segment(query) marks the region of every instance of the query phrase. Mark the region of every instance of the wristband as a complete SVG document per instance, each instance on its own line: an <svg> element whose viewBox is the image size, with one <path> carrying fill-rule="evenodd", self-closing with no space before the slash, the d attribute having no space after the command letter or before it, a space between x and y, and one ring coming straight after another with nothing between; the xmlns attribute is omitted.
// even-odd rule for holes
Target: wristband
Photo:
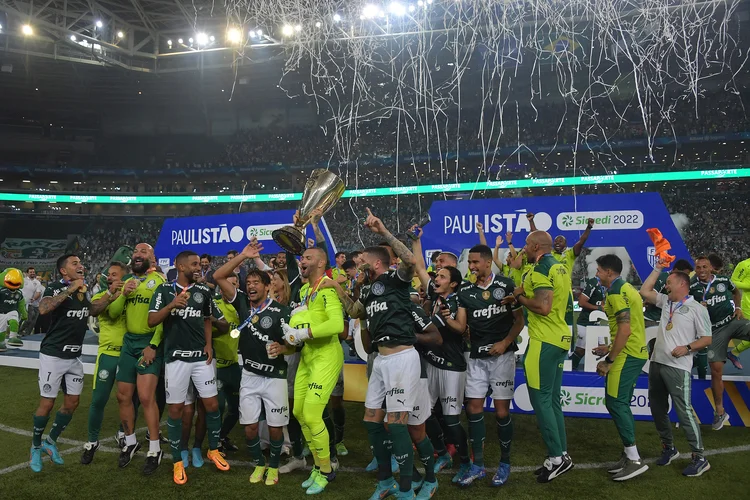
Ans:
<svg viewBox="0 0 750 500"><path fill-rule="evenodd" d="M686 344L686 348L688 353L692 352L692 349L689 343L687 346Z"/></svg>
<svg viewBox="0 0 750 500"><path fill-rule="evenodd" d="M147 346L156 351L158 348L158 346L154 344L149 344L149 346Z"/></svg>
<svg viewBox="0 0 750 500"><path fill-rule="evenodd" d="M607 364L611 364L610 365L614 363L614 361L610 360L609 356L607 355L604 360Z"/></svg>

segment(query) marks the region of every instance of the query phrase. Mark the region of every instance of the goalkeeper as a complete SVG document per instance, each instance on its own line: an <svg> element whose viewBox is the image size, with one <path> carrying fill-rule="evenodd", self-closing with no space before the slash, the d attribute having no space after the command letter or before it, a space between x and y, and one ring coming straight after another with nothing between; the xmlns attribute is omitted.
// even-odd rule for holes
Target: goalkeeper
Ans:
<svg viewBox="0 0 750 500"><path fill-rule="evenodd" d="M302 256L300 264L301 276L309 282L309 290L302 305L291 313L290 325L284 325L285 339L291 346L304 344L294 386L294 415L299 422L314 459L315 465L310 476L302 485L309 494L321 493L336 474L332 471L329 447L329 434L323 419L323 414L343 366L343 353L338 336L344 330L343 309L335 290L319 288L324 277L327 259L326 252L319 248L309 248Z"/></svg>

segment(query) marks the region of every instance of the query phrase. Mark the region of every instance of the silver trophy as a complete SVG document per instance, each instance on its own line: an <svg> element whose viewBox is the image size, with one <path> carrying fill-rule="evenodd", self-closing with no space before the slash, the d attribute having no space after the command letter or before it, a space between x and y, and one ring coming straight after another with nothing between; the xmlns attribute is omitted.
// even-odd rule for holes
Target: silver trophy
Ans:
<svg viewBox="0 0 750 500"><path fill-rule="evenodd" d="M300 203L298 219L293 226L285 226L272 232L273 239L279 246L296 255L302 255L306 248L305 226L310 222L312 212L316 209L320 209L324 214L330 210L342 196L345 190L344 182L336 175L326 169L316 169L312 173L305 186L303 196Z"/></svg>

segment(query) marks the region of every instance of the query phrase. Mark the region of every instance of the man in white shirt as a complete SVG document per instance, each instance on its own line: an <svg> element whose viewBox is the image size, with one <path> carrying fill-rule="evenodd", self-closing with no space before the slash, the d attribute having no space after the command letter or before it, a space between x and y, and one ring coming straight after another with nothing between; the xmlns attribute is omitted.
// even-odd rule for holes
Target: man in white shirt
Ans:
<svg viewBox="0 0 750 500"><path fill-rule="evenodd" d="M33 333L35 324L39 316L38 305L44 292L45 288L37 278L34 267L29 267L26 274L22 291L27 308L28 317L21 328L21 336L29 335Z"/></svg>
<svg viewBox="0 0 750 500"><path fill-rule="evenodd" d="M666 282L665 294L654 292L654 286L663 268L660 261L643 284L640 293L645 300L661 309L661 317L649 370L649 396L652 415L662 443L663 451L656 465L665 466L680 456L674 446L672 428L668 414L670 397L675 408L681 427L692 450L692 461L683 471L683 476L696 477L710 469L710 465L703 455L704 450L700 429L693 412L691 401L691 393L693 357L700 350L710 345L712 340L711 321L707 310L690 295L690 276L677 270L670 273Z"/></svg>

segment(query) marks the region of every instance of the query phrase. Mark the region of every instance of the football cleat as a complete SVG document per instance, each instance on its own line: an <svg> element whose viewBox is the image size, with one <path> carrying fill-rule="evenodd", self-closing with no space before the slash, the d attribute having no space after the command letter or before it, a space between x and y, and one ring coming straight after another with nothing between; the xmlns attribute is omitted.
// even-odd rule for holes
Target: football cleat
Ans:
<svg viewBox="0 0 750 500"><path fill-rule="evenodd" d="M84 450L81 459L81 464L86 465L90 464L93 460L95 452L99 449L99 442L97 441L95 442L88 442L83 445Z"/></svg>
<svg viewBox="0 0 750 500"><path fill-rule="evenodd" d="M55 443L51 442L48 440L44 440L41 447L42 451L50 456L52 462L58 465L63 465L64 461L57 448Z"/></svg>
<svg viewBox="0 0 750 500"><path fill-rule="evenodd" d="M184 485L188 479L183 466L182 461L179 461L173 464L173 479L176 484L180 485Z"/></svg>
<svg viewBox="0 0 750 500"><path fill-rule="evenodd" d="M137 442L136 444L129 446L125 446L123 447L119 457L118 466L122 468L126 467L131 462L133 457L141 447L141 444Z"/></svg>
<svg viewBox="0 0 750 500"><path fill-rule="evenodd" d="M143 470L143 475L151 475L159 466L163 456L163 452L161 450L157 452L153 452L149 451L147 454L146 459ZM180 461L181 465L184 462Z"/></svg>
<svg viewBox="0 0 750 500"><path fill-rule="evenodd" d="M217 450L209 450L207 456L208 459L213 462L217 469L223 471L229 471L230 467L225 458L224 455Z"/></svg>
<svg viewBox="0 0 750 500"><path fill-rule="evenodd" d="M276 468L268 468L266 474L265 486L273 486L279 483L279 470Z"/></svg>
<svg viewBox="0 0 750 500"><path fill-rule="evenodd" d="M30 467L33 472L41 472L43 467L42 457L41 453L42 453L41 447L32 447L30 453Z"/></svg>
<svg viewBox="0 0 750 500"><path fill-rule="evenodd" d="M266 470L266 466L256 466L254 470L249 479L250 484L256 484L262 482L264 478Z"/></svg>

